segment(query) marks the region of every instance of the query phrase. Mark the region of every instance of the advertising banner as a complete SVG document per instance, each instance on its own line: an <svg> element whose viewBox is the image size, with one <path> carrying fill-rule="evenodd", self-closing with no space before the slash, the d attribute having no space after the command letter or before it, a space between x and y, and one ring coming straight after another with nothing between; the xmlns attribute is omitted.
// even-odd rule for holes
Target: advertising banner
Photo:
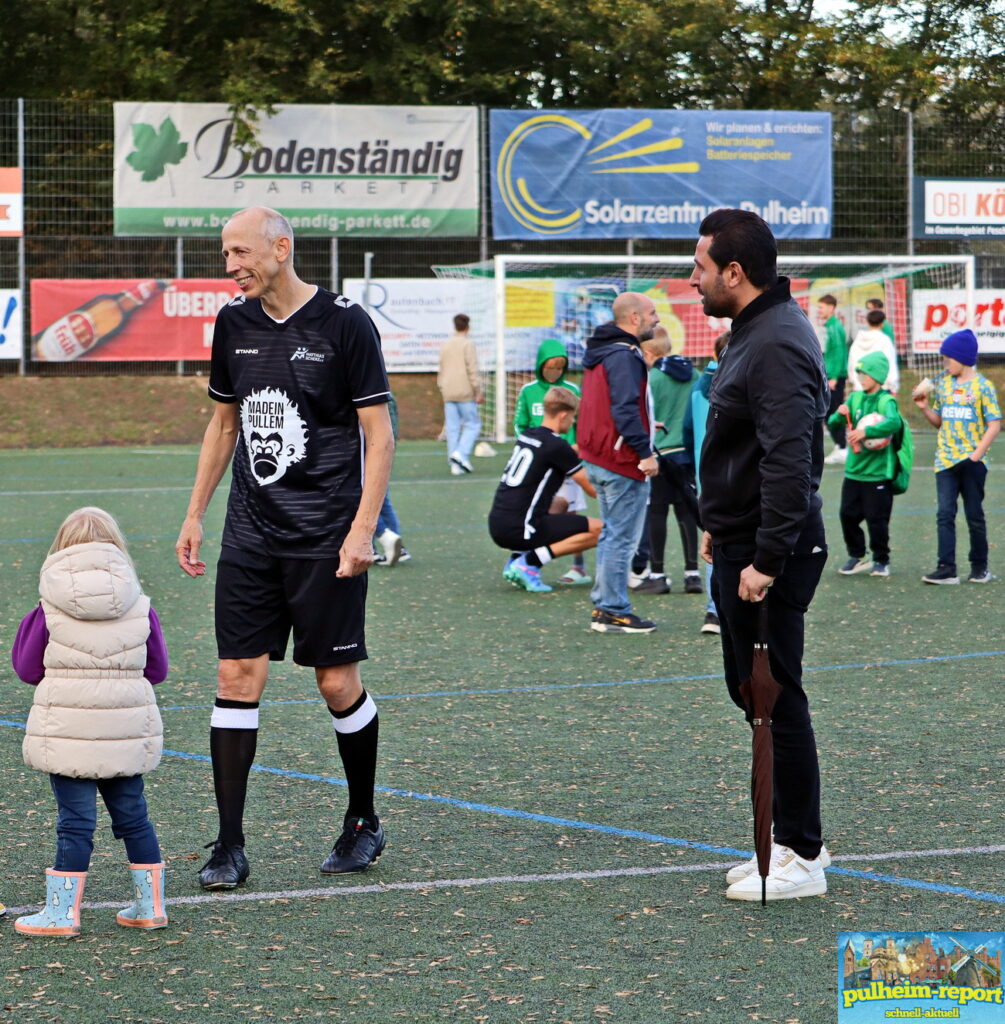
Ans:
<svg viewBox="0 0 1005 1024"><path fill-rule="evenodd" d="M412 237L477 235L479 228L478 110L472 107L289 105L260 120L255 145L242 151L235 143L233 123L224 104L152 103L115 103L114 228L117 235L216 235L231 213L248 206L265 205L288 215L298 235Z"/></svg>
<svg viewBox="0 0 1005 1024"><path fill-rule="evenodd" d="M0 289L0 360L18 360L22 352L23 336L22 305L20 290Z"/></svg>
<svg viewBox="0 0 1005 1024"><path fill-rule="evenodd" d="M894 1019L926 1021L949 1020L988 1024L1003 1020L1002 958L1005 937L1003 933L950 931L946 932L886 932L840 933L838 937L838 1024L876 1024Z"/></svg>
<svg viewBox="0 0 1005 1024"><path fill-rule="evenodd" d="M497 239L598 238L694 238L704 215L720 207L740 207L760 214L778 238L829 238L832 219L831 114L816 112L766 111L601 110L490 111L493 234Z"/></svg>
<svg viewBox="0 0 1005 1024"><path fill-rule="evenodd" d="M211 353L214 320L219 309L238 293L232 279L155 279L36 279L31 281L31 359L42 361L65 362L77 360L209 360Z"/></svg>
<svg viewBox="0 0 1005 1024"><path fill-rule="evenodd" d="M347 279L342 282L342 294L367 308L380 334L385 364L389 372L437 372L440 346L453 332L452 317L461 312L471 317L470 335L478 350L480 370L485 371L494 367L493 300L492 282L484 280L382 279L375 280Z"/></svg>
<svg viewBox="0 0 1005 1024"><path fill-rule="evenodd" d="M952 238L975 237L1005 238L1005 179L970 179L954 180L916 177L914 181L912 229L914 238Z"/></svg>
<svg viewBox="0 0 1005 1024"><path fill-rule="evenodd" d="M951 333L968 325L965 290L961 289L915 289L912 296L913 350L919 352L937 352L943 339ZM981 354L1005 354L1005 288L993 289L975 289L974 294L975 305L973 322L969 324L978 336Z"/></svg>
<svg viewBox="0 0 1005 1024"><path fill-rule="evenodd" d="M0 237L20 237L23 233L23 176L20 168L0 168Z"/></svg>
<svg viewBox="0 0 1005 1024"><path fill-rule="evenodd" d="M347 278L342 285L343 294L367 308L380 333L385 362L390 372L437 372L440 345L452 332L452 316L463 311L472 318L471 335L478 347L480 367L484 372L495 366L495 296L493 278L451 279L380 278L369 281ZM561 277L506 279L506 370L532 371L540 342L554 337L566 347L572 369L580 369L587 341L596 327L611 320L611 304L628 282L610 273L601 278ZM697 359L710 357L715 337L731 325L728 319L706 317L696 293L685 278L642 277L636 266L631 287L652 297L662 324L667 328L673 352ZM899 348L907 344L906 288L902 280L893 281L886 292L874 282L848 289L846 280L824 277L791 279L791 291L824 342L824 329L816 306L821 294L839 290L844 297L839 311L850 338L866 327L864 302L869 298L886 299ZM915 309L915 324L919 315L927 315L933 324L947 323L932 345L936 347L962 312L963 292L915 293L932 295L933 309L923 314ZM1003 321L1001 300L984 315Z"/></svg>

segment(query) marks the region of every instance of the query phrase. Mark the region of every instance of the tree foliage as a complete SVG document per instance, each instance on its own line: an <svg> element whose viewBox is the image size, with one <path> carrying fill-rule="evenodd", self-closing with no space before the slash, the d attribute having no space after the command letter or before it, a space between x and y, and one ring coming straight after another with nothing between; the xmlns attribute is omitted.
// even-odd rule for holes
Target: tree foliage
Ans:
<svg viewBox="0 0 1005 1024"><path fill-rule="evenodd" d="M245 112L284 102L485 104L489 106L656 107L791 109L893 107L969 118L986 125L1000 119L1005 96L1002 68L1003 0L975 4L970 0L850 0L842 6L813 0L762 0L725 4L718 0L353 0L247 0L241 5L215 0L165 5L159 0L36 0L7 6L0 54L8 96L225 102Z"/></svg>

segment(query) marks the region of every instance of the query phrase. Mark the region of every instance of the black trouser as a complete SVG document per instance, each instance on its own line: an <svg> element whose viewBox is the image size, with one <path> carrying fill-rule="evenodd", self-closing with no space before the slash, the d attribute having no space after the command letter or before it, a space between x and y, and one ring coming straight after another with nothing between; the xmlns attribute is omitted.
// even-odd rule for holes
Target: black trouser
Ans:
<svg viewBox="0 0 1005 1024"><path fill-rule="evenodd" d="M839 515L844 541L849 556L861 560L866 554L866 538L860 524L865 521L868 531L869 546L874 561L887 564L890 558L889 537L889 527L894 497L890 481L872 482L853 480L846 477L843 482Z"/></svg>
<svg viewBox="0 0 1005 1024"><path fill-rule="evenodd" d="M828 419L843 402L845 394L846 378L842 377L837 379L835 388L829 391ZM829 432L836 446L846 448L846 427L843 423L835 427L828 425Z"/></svg>
<svg viewBox="0 0 1005 1024"><path fill-rule="evenodd" d="M660 470L657 476L651 478L647 515L647 528L650 552L649 558L653 572L663 573L669 508L673 507L681 539L685 571L697 571L698 526L697 521L697 498L693 465L681 464L666 456L660 456L659 461Z"/></svg>
<svg viewBox="0 0 1005 1024"><path fill-rule="evenodd" d="M768 590L767 639L771 672L782 688L772 715L772 733L774 746L773 815L775 841L807 859L815 859L821 850L820 785L818 757L807 697L802 684L802 658L804 646L804 616L814 594L827 557L821 522L818 531L819 541L806 543L807 553L789 555L783 571ZM760 604L739 599L738 590L740 572L753 561L754 544L734 544L714 545L712 595L719 614L726 684L732 701L751 718L738 691L741 683L751 675L753 648L758 636Z"/></svg>

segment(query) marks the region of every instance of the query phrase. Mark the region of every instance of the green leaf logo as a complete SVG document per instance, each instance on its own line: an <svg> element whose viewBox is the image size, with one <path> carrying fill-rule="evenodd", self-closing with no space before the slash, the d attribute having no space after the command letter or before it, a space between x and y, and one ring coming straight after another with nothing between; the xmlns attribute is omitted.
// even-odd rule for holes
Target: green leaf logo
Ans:
<svg viewBox="0 0 1005 1024"><path fill-rule="evenodd" d="M155 181L166 173L168 164L179 164L187 153L188 143L181 141L178 130L170 118L166 118L157 130L145 123L137 123L132 126L134 149L126 158L130 166L141 174L141 181Z"/></svg>

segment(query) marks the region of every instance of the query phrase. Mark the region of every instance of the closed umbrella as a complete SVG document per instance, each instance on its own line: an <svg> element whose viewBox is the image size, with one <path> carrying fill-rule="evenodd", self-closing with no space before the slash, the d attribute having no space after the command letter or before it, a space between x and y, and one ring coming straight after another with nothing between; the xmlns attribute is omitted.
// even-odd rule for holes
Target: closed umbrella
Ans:
<svg viewBox="0 0 1005 1024"><path fill-rule="evenodd" d="M768 597L764 595L759 612L758 637L753 650L751 676L741 683L739 692L751 716L752 736L751 800L753 809L755 850L759 875L762 881L762 905L766 905L766 880L769 870L772 843L773 803L773 739L771 729L771 714L782 687L771 674L767 640Z"/></svg>

